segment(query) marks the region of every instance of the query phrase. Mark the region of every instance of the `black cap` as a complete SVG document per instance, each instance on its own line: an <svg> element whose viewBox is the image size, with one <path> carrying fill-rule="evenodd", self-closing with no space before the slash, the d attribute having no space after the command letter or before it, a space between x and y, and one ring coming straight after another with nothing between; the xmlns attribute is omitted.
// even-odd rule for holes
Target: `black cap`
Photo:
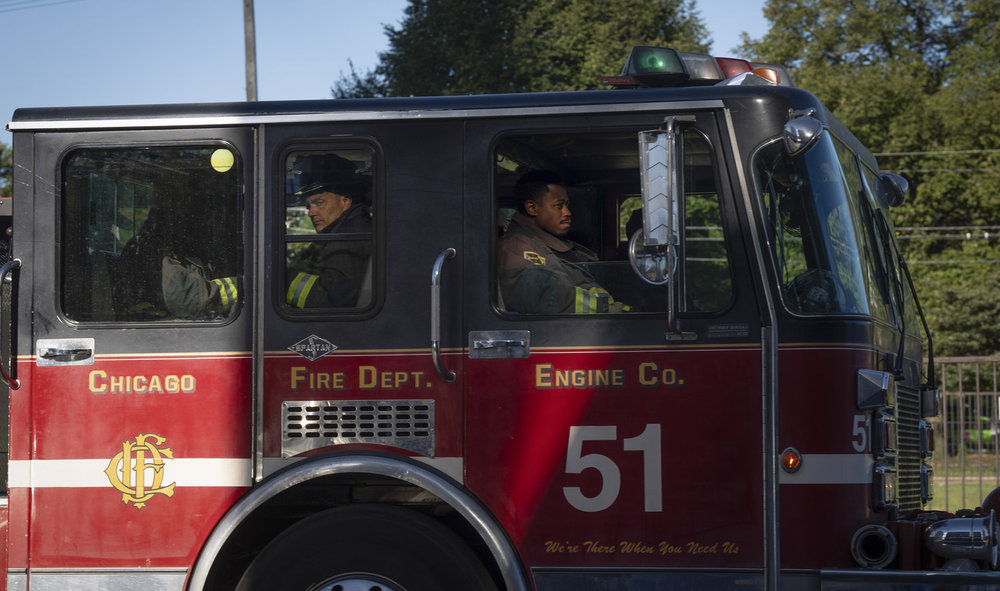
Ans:
<svg viewBox="0 0 1000 591"><path fill-rule="evenodd" d="M328 192L347 197L357 201L364 197L366 182L354 163L347 159L333 154L324 154L311 157L310 171L302 175L302 180L305 184L291 196L296 204L302 204L310 196L324 192Z"/></svg>
<svg viewBox="0 0 1000 591"><path fill-rule="evenodd" d="M344 192L338 191L333 188L333 183L329 182L316 182L303 187L295 193L295 197L300 201L304 200L310 196L321 193L327 192L344 195L350 197L350 195Z"/></svg>

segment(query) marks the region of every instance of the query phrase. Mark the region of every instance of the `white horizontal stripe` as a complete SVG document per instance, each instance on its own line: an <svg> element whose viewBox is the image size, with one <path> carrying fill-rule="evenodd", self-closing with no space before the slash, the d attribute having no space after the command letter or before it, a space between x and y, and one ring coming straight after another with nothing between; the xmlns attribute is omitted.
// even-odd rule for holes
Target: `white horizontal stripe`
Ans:
<svg viewBox="0 0 1000 591"><path fill-rule="evenodd" d="M780 484L863 484L872 482L872 467L874 462L868 454L855 453L857 454L803 454L800 470L790 474L781 469L779 480Z"/></svg>
<svg viewBox="0 0 1000 591"><path fill-rule="evenodd" d="M9 462L9 487L28 488L109 487L111 483L105 471L110 463L111 459L75 459L71 460L15 460ZM198 458L168 459L164 458L163 485L174 483L177 487L248 487L251 483L251 462L249 458Z"/></svg>
<svg viewBox="0 0 1000 591"><path fill-rule="evenodd" d="M443 472L459 483L464 483L464 457L444 457L438 458L416 457L417 460L427 464Z"/></svg>

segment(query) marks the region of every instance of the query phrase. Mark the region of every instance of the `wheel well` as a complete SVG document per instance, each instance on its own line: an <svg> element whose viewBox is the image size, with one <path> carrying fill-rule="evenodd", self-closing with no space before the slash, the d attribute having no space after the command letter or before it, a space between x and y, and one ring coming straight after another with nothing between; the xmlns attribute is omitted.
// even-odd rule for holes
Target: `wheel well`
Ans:
<svg viewBox="0 0 1000 591"><path fill-rule="evenodd" d="M457 511L436 495L413 484L388 476L365 474L334 474L317 477L288 488L268 499L242 520L224 543L212 564L204 585L205 591L226 591L234 589L242 574L267 543L291 525L327 509L354 504L386 504L406 507L434 518L457 534L480 560L495 581L498 589L504 589L503 577L489 549L471 524Z"/></svg>

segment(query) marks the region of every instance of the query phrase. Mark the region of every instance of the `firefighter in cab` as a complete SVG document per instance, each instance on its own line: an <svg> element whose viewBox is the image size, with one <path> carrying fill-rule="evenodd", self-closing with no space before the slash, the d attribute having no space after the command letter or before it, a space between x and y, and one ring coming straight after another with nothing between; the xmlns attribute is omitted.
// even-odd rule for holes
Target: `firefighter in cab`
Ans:
<svg viewBox="0 0 1000 591"><path fill-rule="evenodd" d="M498 250L498 270L501 295L505 310L529 314L576 314L615 313L629 311L629 306L615 300L580 263L596 262L598 258L596 254L583 246L565 238L572 224L568 195L561 177L552 171L538 170L521 175L515 187L516 211L511 218Z"/></svg>
<svg viewBox="0 0 1000 591"><path fill-rule="evenodd" d="M288 262L290 281L286 294L286 303L297 308L336 308L360 306L366 304L364 292L369 268L372 225L370 209L364 202L365 186L354 165L347 159L332 154L326 156L318 178L295 193L295 203L305 208L317 234L317 240Z"/></svg>

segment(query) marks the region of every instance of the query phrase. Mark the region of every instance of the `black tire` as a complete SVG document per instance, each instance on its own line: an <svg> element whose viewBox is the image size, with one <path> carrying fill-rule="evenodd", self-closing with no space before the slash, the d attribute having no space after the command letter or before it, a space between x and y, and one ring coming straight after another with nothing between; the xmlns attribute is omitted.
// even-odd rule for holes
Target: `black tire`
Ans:
<svg viewBox="0 0 1000 591"><path fill-rule="evenodd" d="M466 590L496 591L496 586L483 565L457 535L434 519L412 510L386 505L354 505L327 510L306 518L290 527L269 543L253 561L240 580L236 591L421 591Z"/></svg>

